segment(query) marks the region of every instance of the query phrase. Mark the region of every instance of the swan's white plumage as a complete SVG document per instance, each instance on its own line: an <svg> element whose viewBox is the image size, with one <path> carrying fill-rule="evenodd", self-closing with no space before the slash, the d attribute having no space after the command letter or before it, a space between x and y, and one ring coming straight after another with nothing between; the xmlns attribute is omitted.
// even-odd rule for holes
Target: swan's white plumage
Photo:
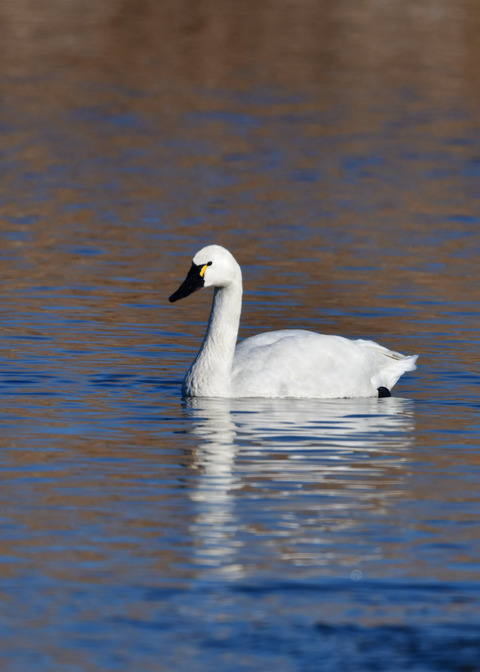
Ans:
<svg viewBox="0 0 480 672"><path fill-rule="evenodd" d="M201 349L185 377L182 390L186 397L274 397L319 398L368 397L377 396L379 386L391 390L402 374L415 369L417 356L404 356L368 340L352 340L339 336L324 335L304 330L286 330L263 333L246 339L236 345L241 308L242 290L242 279L240 267L231 254L223 247L213 245L202 249L195 255L191 273L198 268L200 286L214 286L215 292L208 327ZM172 295L171 300L176 300L195 290L190 288L180 296Z"/></svg>

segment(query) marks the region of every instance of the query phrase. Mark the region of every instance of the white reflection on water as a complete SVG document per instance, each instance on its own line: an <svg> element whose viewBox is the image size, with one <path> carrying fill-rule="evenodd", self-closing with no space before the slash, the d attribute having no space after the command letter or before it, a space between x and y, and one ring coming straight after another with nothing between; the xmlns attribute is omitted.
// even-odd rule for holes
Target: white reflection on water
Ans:
<svg viewBox="0 0 480 672"><path fill-rule="evenodd" d="M378 516L386 512L393 497L400 496L406 452L411 447L414 427L413 403L403 398L344 400L193 399L186 402L186 410L192 420L192 431L198 438L194 465L198 472L196 486L190 496L198 507L191 530L195 540L196 562L207 570L213 568L233 578L244 574L246 557L266 553L258 548L269 546L268 552L303 565L319 564L318 551L324 549L333 530L338 533L353 528L350 512L355 511L356 518L372 511ZM310 545L310 551L298 553L298 543Z"/></svg>

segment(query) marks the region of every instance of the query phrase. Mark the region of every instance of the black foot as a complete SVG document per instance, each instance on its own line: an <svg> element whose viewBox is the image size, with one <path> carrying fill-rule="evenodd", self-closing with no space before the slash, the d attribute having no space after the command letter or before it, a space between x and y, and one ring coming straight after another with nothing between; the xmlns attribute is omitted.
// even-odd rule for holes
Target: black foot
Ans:
<svg viewBox="0 0 480 672"><path fill-rule="evenodd" d="M387 397L391 397L391 393L388 389L388 388L382 386L378 388L378 397L381 398Z"/></svg>

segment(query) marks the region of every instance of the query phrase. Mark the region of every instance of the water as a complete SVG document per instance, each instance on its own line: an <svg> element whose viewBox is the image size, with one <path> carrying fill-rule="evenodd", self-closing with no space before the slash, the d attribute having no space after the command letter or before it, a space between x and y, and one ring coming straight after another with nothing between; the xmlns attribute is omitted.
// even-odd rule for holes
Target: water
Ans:
<svg viewBox="0 0 480 672"><path fill-rule="evenodd" d="M367 2L363 13L352 3L339 3L335 10L314 2L269 6L211 2L178 9L165 3L121 7L115 2L61 8L48 2L42 13L3 1L0 126L1 350L0 476L1 572L0 659L5 672L250 671L272 666L281 671L470 671L480 669L479 386L479 205L478 46L470 39L477 16L471 3L433 3L428 7ZM418 369L400 379L392 398L359 400L181 400L180 383L201 342L212 296L205 290L173 306L166 299L183 279L195 250L212 241L229 246L243 267L245 292L240 337L270 329L296 327L371 339L407 354L419 354Z"/></svg>

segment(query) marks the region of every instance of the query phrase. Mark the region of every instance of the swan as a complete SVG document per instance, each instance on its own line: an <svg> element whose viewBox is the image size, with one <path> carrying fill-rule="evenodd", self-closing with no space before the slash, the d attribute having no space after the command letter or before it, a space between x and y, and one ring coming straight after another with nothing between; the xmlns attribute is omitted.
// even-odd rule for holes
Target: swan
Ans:
<svg viewBox="0 0 480 672"><path fill-rule="evenodd" d="M239 264L228 250L218 245L208 245L194 255L191 267L184 281L168 300L173 303L204 287L214 287L213 303L204 341L183 382L182 393L184 397L242 398L247 397L280 398L343 398L391 396L390 391L403 373L414 370L417 356L405 356L368 340L352 340L340 336L326 335L299 329L291 329L261 333L237 343L242 300L242 274Z"/></svg>

